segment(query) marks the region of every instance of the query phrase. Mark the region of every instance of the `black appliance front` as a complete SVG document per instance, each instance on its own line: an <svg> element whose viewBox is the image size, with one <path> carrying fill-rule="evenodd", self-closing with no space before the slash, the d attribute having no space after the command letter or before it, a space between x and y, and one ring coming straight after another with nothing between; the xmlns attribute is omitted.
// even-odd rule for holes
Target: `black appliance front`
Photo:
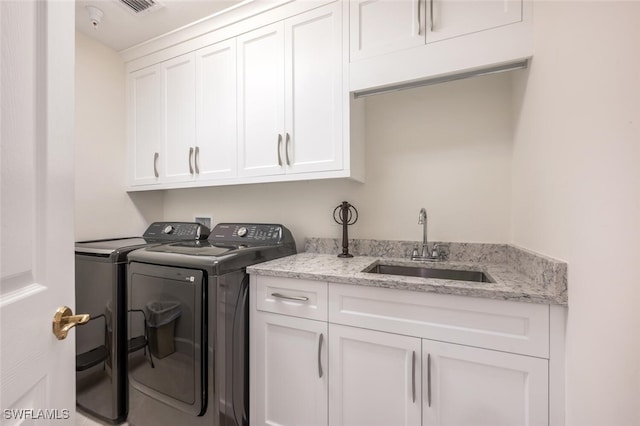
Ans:
<svg viewBox="0 0 640 426"><path fill-rule="evenodd" d="M202 270L131 262L129 266L129 339L146 339L146 345L129 355L130 408L128 422L132 425L173 425L248 426L248 277L242 270L218 276L205 274Z"/></svg>
<svg viewBox="0 0 640 426"><path fill-rule="evenodd" d="M90 314L92 319L86 324L76 329L76 405L85 413L110 423L120 423L125 421L127 413L126 374L126 352L122 342L126 332L125 322L119 319L123 317L126 271L126 263L112 261L107 257L101 257L77 253L75 258L76 312Z"/></svg>
<svg viewBox="0 0 640 426"><path fill-rule="evenodd" d="M179 241L206 239L209 234L209 229L197 223L183 222L155 222L148 227L142 237L118 238L77 242L75 248L75 291L76 295L75 306L76 312L90 314L91 318L87 324L76 328L76 406L85 413L108 423L121 423L127 419L127 353L129 349L126 338L126 276L127 256L131 251L141 248Z"/></svg>

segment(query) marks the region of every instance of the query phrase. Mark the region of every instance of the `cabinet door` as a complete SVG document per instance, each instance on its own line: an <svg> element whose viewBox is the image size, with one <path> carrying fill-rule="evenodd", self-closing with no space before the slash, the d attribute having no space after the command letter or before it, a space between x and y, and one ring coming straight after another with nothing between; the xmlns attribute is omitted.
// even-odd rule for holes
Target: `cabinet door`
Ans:
<svg viewBox="0 0 640 426"><path fill-rule="evenodd" d="M162 101L162 108L164 151L164 158L166 181L180 181L190 179L194 174L193 161L195 142L195 66L194 53L189 53L161 63Z"/></svg>
<svg viewBox="0 0 640 426"><path fill-rule="evenodd" d="M271 175L284 173L284 168L282 147L284 143L284 46L283 23L279 22L242 35L237 39L238 53L238 134L239 175L246 176Z"/></svg>
<svg viewBox="0 0 640 426"><path fill-rule="evenodd" d="M420 363L421 343L419 338L410 337L356 328L330 324L329 355L330 368L329 373L330 398L329 405L329 425L334 426L398 426L421 425L421 392L420 385L421 367Z"/></svg>
<svg viewBox="0 0 640 426"><path fill-rule="evenodd" d="M327 323L275 314L253 311L253 328L251 378L251 425L312 426L327 426Z"/></svg>
<svg viewBox="0 0 640 426"><path fill-rule="evenodd" d="M129 135L129 143L130 185L157 183L162 172L160 161L162 144L161 139L161 116L160 71L159 66L154 66L131 73L128 78L129 114L128 129Z"/></svg>
<svg viewBox="0 0 640 426"><path fill-rule="evenodd" d="M427 43L434 42L518 22L522 21L522 0L427 0L428 7L427 16L427 33L426 37Z"/></svg>
<svg viewBox="0 0 640 426"><path fill-rule="evenodd" d="M423 340L423 385L423 426L458 426L463 425L486 426L537 426L548 425L548 361L544 359L427 340Z"/></svg>
<svg viewBox="0 0 640 426"><path fill-rule="evenodd" d="M351 62L425 44L424 21L425 11L424 0L350 0L350 58Z"/></svg>
<svg viewBox="0 0 640 426"><path fill-rule="evenodd" d="M341 2L336 3L296 16L285 21L285 102L286 106L285 121L285 161L287 165L287 173L301 173L342 169L342 39Z"/></svg>
<svg viewBox="0 0 640 426"><path fill-rule="evenodd" d="M196 51L196 108L197 118L196 125L197 137L193 165L196 177L200 179L207 179L231 177L236 176L237 164L236 142L237 138L236 101L236 43L233 39Z"/></svg>

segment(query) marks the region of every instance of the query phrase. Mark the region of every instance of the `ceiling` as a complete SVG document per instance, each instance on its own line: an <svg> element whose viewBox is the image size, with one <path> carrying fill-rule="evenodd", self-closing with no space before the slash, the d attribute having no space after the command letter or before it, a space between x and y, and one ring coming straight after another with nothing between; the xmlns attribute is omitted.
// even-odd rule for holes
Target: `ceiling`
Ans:
<svg viewBox="0 0 640 426"><path fill-rule="evenodd" d="M225 9L243 2L243 0L156 0L159 5L137 14L131 11L118 0L76 0L76 30L108 46L117 51L123 50L211 15ZM95 6L104 13L101 21L95 29L92 24L86 6Z"/></svg>

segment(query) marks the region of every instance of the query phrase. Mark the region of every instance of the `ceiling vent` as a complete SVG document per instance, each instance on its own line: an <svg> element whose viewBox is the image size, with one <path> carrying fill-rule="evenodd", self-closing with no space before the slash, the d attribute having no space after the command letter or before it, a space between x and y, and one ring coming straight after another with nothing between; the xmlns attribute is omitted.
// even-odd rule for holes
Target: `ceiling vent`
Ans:
<svg viewBox="0 0 640 426"><path fill-rule="evenodd" d="M162 8L163 6L159 1L155 0L117 0L123 6L130 12L134 14L139 15L149 13L158 9Z"/></svg>

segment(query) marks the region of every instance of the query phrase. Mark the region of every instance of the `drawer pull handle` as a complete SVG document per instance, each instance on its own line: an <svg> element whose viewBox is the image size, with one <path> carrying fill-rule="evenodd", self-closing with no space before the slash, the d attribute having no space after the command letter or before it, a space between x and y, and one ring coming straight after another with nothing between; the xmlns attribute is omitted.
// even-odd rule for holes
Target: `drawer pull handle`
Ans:
<svg viewBox="0 0 640 426"><path fill-rule="evenodd" d="M154 175L157 179L159 176L158 170L157 168L157 164L159 156L159 153L155 151L153 159L153 165Z"/></svg>
<svg viewBox="0 0 640 426"><path fill-rule="evenodd" d="M283 164L282 163L281 151L282 139L282 135L280 134L278 134L277 145L278 163L278 164L281 168Z"/></svg>
<svg viewBox="0 0 640 426"><path fill-rule="evenodd" d="M421 5L422 1L420 0L418 0L417 5L417 18L418 32L418 36L422 35L421 34L421 17L420 19Z"/></svg>
<svg viewBox="0 0 640 426"><path fill-rule="evenodd" d="M412 395L413 403L415 403L416 397L416 383L415 376L416 357L416 353L417 352L413 351L412 356Z"/></svg>
<svg viewBox="0 0 640 426"><path fill-rule="evenodd" d="M290 136L289 133L286 133L285 142L285 153L286 165L289 166L291 165L289 155Z"/></svg>
<svg viewBox="0 0 640 426"><path fill-rule="evenodd" d="M193 159L194 149L195 148L191 147L189 149L189 154L188 161L189 171L192 176L194 173L193 167L192 164Z"/></svg>
<svg viewBox="0 0 640 426"><path fill-rule="evenodd" d="M433 17L434 9L434 4L435 0L430 0L430 31L433 32L434 30L434 15Z"/></svg>
<svg viewBox="0 0 640 426"><path fill-rule="evenodd" d="M431 359L430 354L428 354L427 361L427 393L428 407L431 407Z"/></svg>
<svg viewBox="0 0 640 426"><path fill-rule="evenodd" d="M323 374L323 372L321 360L321 352L323 341L323 334L321 333L319 337L318 352L318 364L319 374L319 378L322 378Z"/></svg>
<svg viewBox="0 0 640 426"><path fill-rule="evenodd" d="M272 293L271 296L277 298L289 300L300 301L308 301L309 299L308 297L300 296L288 296L278 293Z"/></svg>

